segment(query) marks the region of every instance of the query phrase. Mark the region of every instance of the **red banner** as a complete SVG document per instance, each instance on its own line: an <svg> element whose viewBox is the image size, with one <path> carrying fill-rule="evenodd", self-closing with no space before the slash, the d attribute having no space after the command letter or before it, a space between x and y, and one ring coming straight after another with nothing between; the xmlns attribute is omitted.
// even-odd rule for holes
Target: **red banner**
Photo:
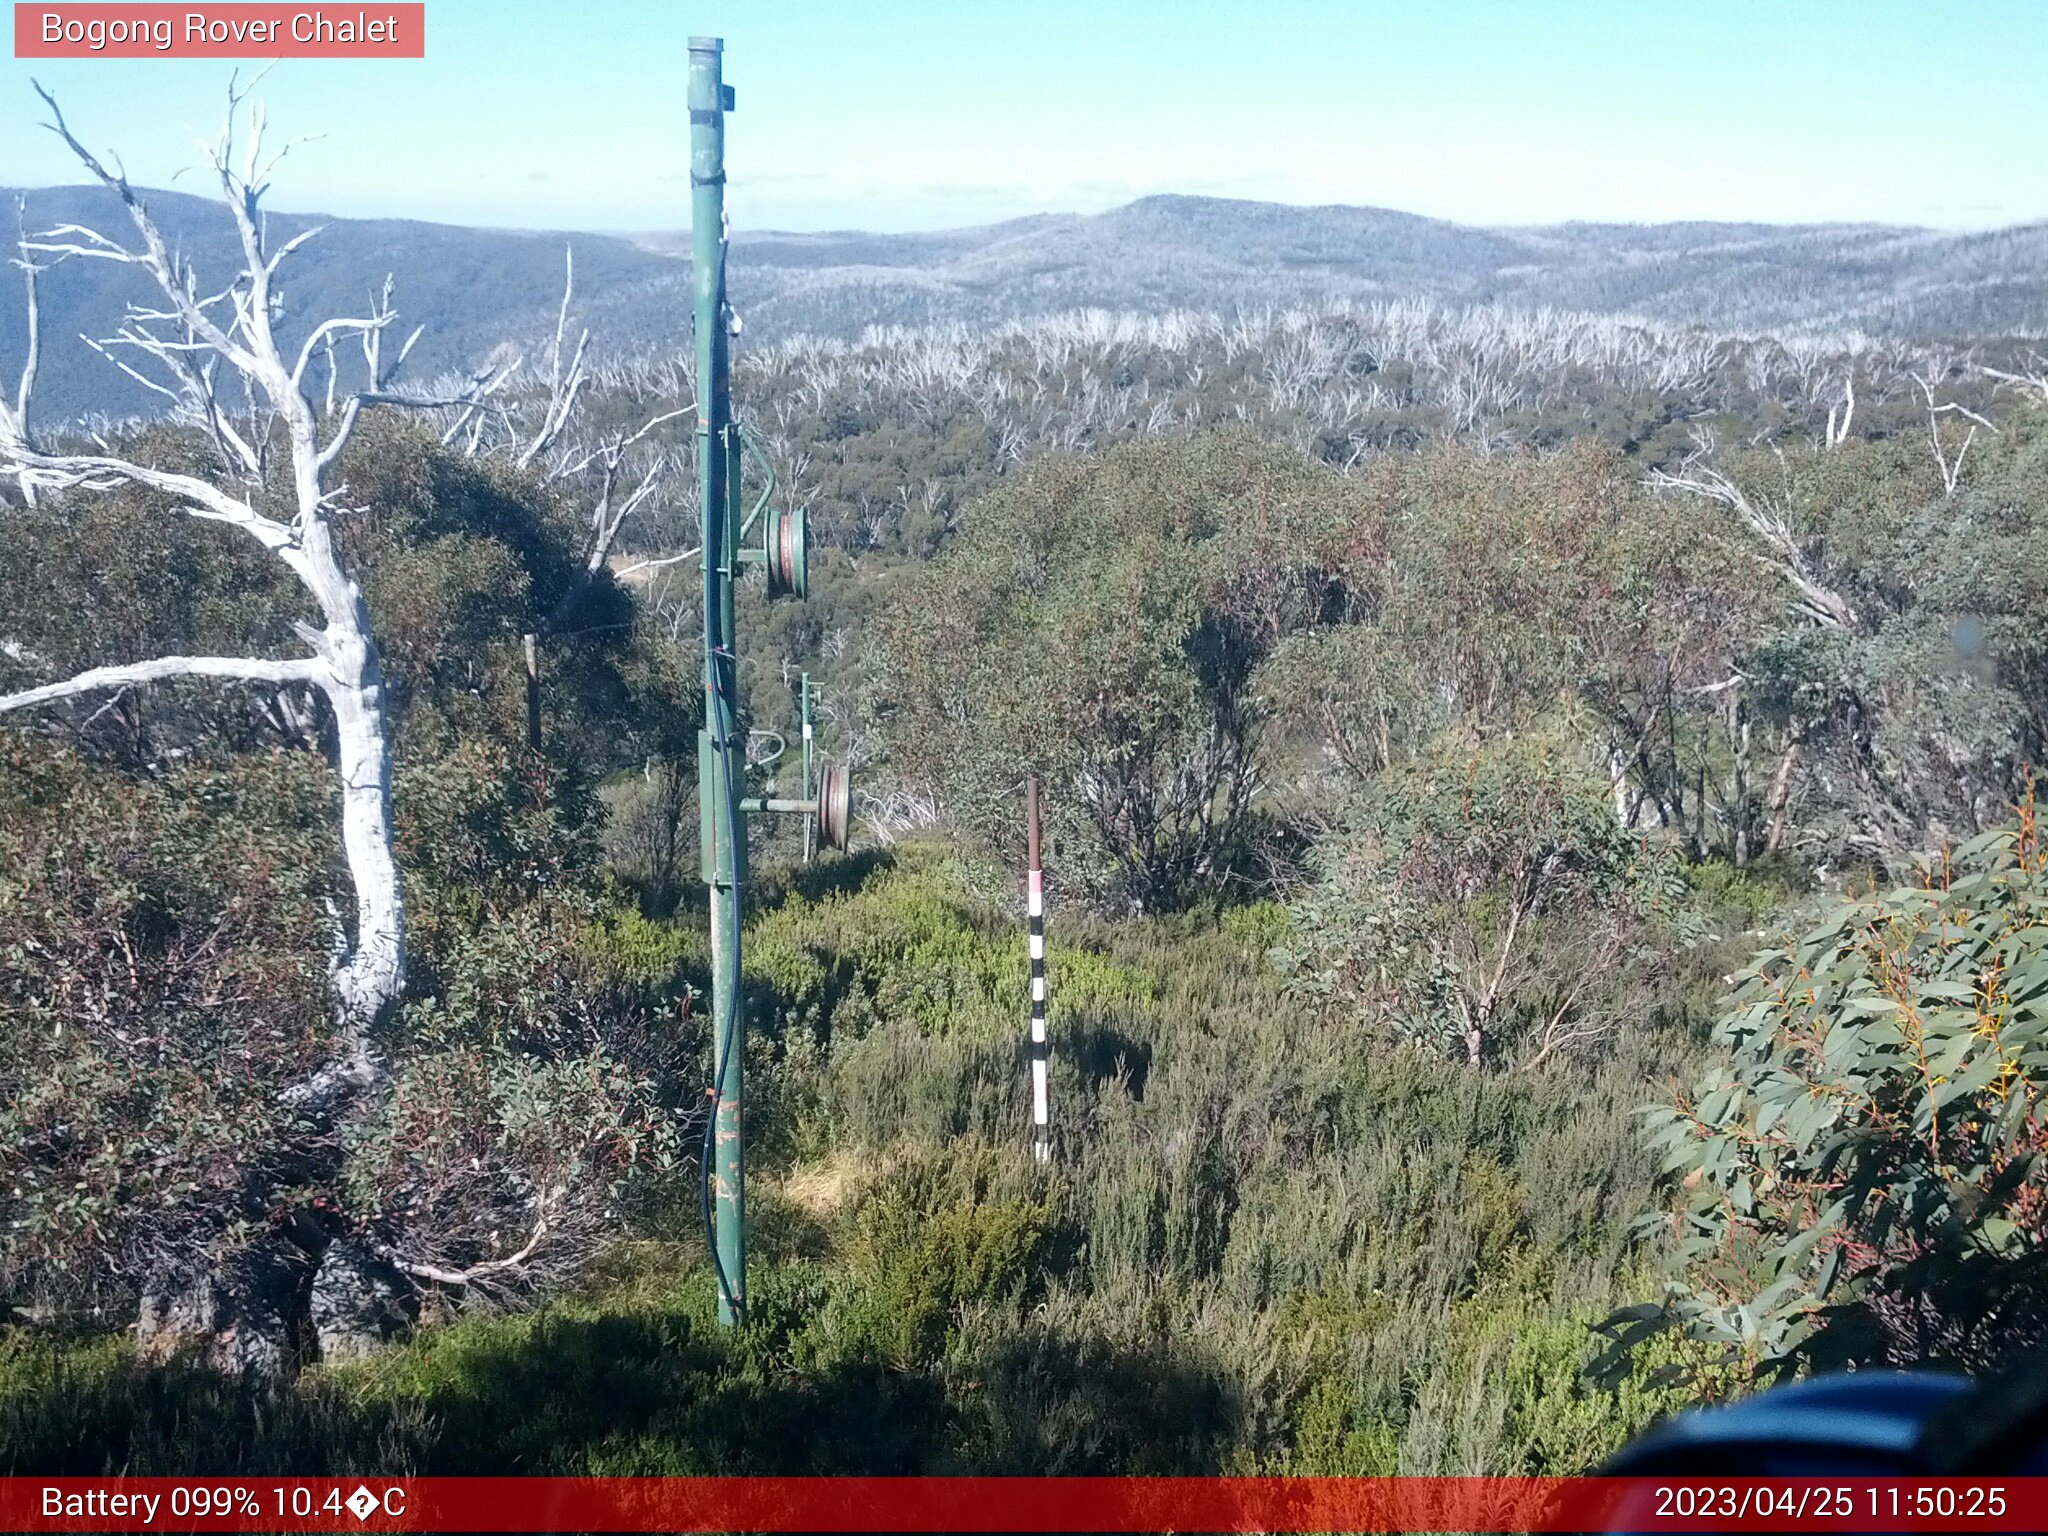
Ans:
<svg viewBox="0 0 2048 1536"><path fill-rule="evenodd" d="M14 7L14 51L17 58L238 58L333 57L424 58L424 3L361 3L350 4L205 3L186 5L150 3L16 3Z"/></svg>
<svg viewBox="0 0 2048 1536"><path fill-rule="evenodd" d="M1441 1532L2048 1531L2048 1479L1342 1478L115 1478L0 1478L0 1529L11 1531L424 1532Z"/></svg>

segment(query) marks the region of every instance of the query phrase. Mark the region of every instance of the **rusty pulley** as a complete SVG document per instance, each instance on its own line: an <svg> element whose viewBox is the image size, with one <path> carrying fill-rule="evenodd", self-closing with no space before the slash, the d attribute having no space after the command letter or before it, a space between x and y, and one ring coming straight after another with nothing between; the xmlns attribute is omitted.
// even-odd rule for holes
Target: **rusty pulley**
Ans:
<svg viewBox="0 0 2048 1536"><path fill-rule="evenodd" d="M846 850L850 843L851 809L850 769L837 765L827 765L822 768L816 800L819 836L822 845L840 851Z"/></svg>
<svg viewBox="0 0 2048 1536"><path fill-rule="evenodd" d="M763 561L766 571L770 596L790 595L802 599L808 596L808 541L807 512L802 508L769 511L763 518Z"/></svg>

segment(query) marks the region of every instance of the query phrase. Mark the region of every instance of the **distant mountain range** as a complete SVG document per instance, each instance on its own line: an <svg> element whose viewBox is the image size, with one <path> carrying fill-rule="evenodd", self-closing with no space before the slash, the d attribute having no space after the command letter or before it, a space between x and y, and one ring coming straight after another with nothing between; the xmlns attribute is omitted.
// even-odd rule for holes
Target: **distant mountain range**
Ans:
<svg viewBox="0 0 2048 1536"><path fill-rule="evenodd" d="M753 340L808 333L850 337L873 325L981 324L1080 307L1219 311L1403 298L1570 309L1721 330L1957 337L2048 333L2048 223L1964 235L1886 225L1580 224L1493 230L1374 208L1299 206L1158 195L1098 215L1044 215L954 231L909 234L736 232L733 255L733 299ZM600 355L616 358L681 344L688 328L687 234L632 236L517 232L405 221L336 219L272 214L273 241L318 222L327 227L285 270L281 331L359 307L389 271L405 321L427 326L409 372L417 379L472 364L502 340L530 344L551 331L567 244L575 248L579 308ZM137 271L104 261L70 260L45 276L42 409L49 418L148 411L151 397L77 342L78 333L106 334L126 297L142 294ZM219 286L235 262L233 227L215 202L154 190L145 197L171 239ZM100 187L68 187L24 192L26 228L85 223L119 236L128 228L118 203ZM0 380L10 388L24 338L22 305L0 286Z"/></svg>
<svg viewBox="0 0 2048 1536"><path fill-rule="evenodd" d="M1428 296L1442 301L1570 309L1720 330L1865 332L1893 336L1969 336L2048 330L2048 223L1969 235L1881 225L1575 224L1519 229L1485 229L1370 207L1308 207L1178 196L1148 198L1096 216L1050 215L938 235L758 234L735 237L736 268L753 294L753 317L764 330L846 331L870 323L972 322L1077 306L1204 309Z"/></svg>

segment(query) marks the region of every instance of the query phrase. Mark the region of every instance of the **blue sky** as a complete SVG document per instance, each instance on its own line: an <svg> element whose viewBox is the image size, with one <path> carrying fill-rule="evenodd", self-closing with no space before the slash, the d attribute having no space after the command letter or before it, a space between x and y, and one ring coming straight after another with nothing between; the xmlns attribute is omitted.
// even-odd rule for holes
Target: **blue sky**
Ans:
<svg viewBox="0 0 2048 1536"><path fill-rule="evenodd" d="M277 132L323 136L293 152L272 195L277 207L543 228L652 229L686 225L684 39L722 34L740 107L729 132L734 222L757 228L937 228L1048 210L1096 211L1154 191L1380 205L1473 222L1528 223L1567 219L1869 219L1972 228L2048 218L2048 164L2034 128L2048 72L2048 4L2040 0L1697 0L1179 0L691 0L429 0L427 58L419 61L285 61L263 86ZM39 121L30 72L52 87L88 143L118 149L138 183L168 184L217 127L229 65L216 61L32 61L0 60L0 185L79 179Z"/></svg>

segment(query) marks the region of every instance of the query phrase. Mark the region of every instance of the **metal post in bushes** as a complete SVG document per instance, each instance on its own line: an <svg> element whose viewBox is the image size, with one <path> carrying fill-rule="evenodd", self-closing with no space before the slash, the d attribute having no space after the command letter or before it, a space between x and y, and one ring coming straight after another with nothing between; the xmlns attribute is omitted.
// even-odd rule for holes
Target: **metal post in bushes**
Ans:
<svg viewBox="0 0 2048 1536"><path fill-rule="evenodd" d="M1027 904L1031 999L1029 1060L1035 1159L1042 1162L1050 1161L1049 1084L1049 1040L1046 1016L1047 996L1038 784L1035 775L1026 781L1027 849Z"/></svg>
<svg viewBox="0 0 2048 1536"><path fill-rule="evenodd" d="M800 675L801 775L801 795L809 801L814 796L814 734L812 712L812 694L810 676L805 672ZM803 822L803 861L807 865L813 861L817 831L817 818L814 814L805 816Z"/></svg>

